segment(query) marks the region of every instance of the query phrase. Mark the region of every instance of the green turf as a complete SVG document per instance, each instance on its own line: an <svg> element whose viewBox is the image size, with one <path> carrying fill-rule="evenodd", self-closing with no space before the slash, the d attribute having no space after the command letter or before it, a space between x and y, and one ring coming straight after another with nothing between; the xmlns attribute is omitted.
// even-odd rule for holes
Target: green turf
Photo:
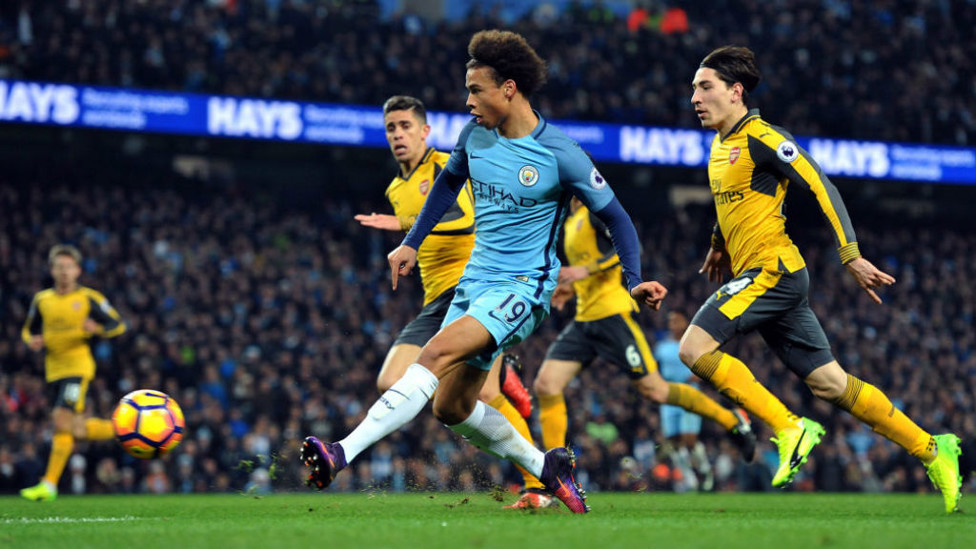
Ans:
<svg viewBox="0 0 976 549"><path fill-rule="evenodd" d="M976 515L944 515L941 500L937 495L735 494L680 495L668 494L591 494L592 514L576 517L563 509L531 513L505 510L489 494L325 494L303 493L257 497L242 495L94 496L62 496L54 502L36 503L13 497L0 497L0 547L115 547L185 549L202 547L323 548L364 548L377 547L419 549L485 547L544 547L606 549L621 547L786 548L803 547L901 548L934 547L971 547L976 541Z"/></svg>

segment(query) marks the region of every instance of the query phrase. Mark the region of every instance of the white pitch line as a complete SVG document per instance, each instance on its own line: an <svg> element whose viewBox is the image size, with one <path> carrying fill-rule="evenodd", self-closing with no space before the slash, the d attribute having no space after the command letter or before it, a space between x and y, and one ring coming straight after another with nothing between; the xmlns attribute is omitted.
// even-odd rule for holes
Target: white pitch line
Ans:
<svg viewBox="0 0 976 549"><path fill-rule="evenodd" d="M68 523L91 523L114 522L123 522L145 520L141 517L127 516L119 517L54 517L32 518L8 518L0 519L0 524L42 524L55 523L59 524Z"/></svg>

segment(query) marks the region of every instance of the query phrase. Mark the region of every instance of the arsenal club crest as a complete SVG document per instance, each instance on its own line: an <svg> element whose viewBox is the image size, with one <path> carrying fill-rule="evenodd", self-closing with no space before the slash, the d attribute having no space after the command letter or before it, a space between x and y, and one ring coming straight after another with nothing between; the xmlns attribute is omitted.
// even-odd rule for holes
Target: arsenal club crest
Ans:
<svg viewBox="0 0 976 549"><path fill-rule="evenodd" d="M734 165L738 159L741 151L740 147L736 146L730 149L729 158L730 165Z"/></svg>
<svg viewBox="0 0 976 549"><path fill-rule="evenodd" d="M428 179L424 179L426 180L422 180L419 184L419 191L422 195L426 196L428 192L430 185L430 180Z"/></svg>

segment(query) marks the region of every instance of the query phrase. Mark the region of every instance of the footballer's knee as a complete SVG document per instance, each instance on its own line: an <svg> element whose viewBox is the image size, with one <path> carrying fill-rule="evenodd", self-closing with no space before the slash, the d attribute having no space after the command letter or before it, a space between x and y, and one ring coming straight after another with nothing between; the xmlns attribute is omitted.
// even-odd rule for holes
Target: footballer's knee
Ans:
<svg viewBox="0 0 976 549"><path fill-rule="evenodd" d="M551 381L547 376L541 375L536 377L533 383L533 391L539 396L550 396L562 393L562 387L559 386Z"/></svg>
<svg viewBox="0 0 976 549"><path fill-rule="evenodd" d="M816 369L809 375L804 380L814 395L821 399L832 402L842 396L847 387L848 377L846 373L835 360L834 361Z"/></svg>
<svg viewBox="0 0 976 549"><path fill-rule="evenodd" d="M77 429L76 414L70 410L63 408L56 408L52 415L52 421L55 433L68 433L74 436Z"/></svg>
<svg viewBox="0 0 976 549"><path fill-rule="evenodd" d="M73 437L77 440L86 440L88 437L88 430L84 418L80 417L76 417L72 423L71 433Z"/></svg>
<svg viewBox="0 0 976 549"><path fill-rule="evenodd" d="M566 387L578 374L582 367L581 362L547 359L543 363L533 383L533 390L539 396L553 396L563 394Z"/></svg>
<svg viewBox="0 0 976 549"><path fill-rule="evenodd" d="M702 356L719 348L719 343L707 332L701 328L695 325L691 325L686 330L679 343L678 355L680 360L694 371L694 366Z"/></svg>
<svg viewBox="0 0 976 549"><path fill-rule="evenodd" d="M656 372L650 372L649 374L634 382L639 392L644 398L656 403L666 403L669 391L669 384Z"/></svg>
<svg viewBox="0 0 976 549"><path fill-rule="evenodd" d="M377 377L376 386L380 394L384 393L392 387L392 385L400 378L393 378L393 376L381 374Z"/></svg>
<svg viewBox="0 0 976 549"><path fill-rule="evenodd" d="M500 395L502 394L500 390L496 384L492 384L486 382L481 389L478 395L478 399L485 403L489 403Z"/></svg>
<svg viewBox="0 0 976 549"><path fill-rule="evenodd" d="M819 398L826 401L831 402L839 398L843 395L846 385L830 384L818 384L807 382L808 386L814 395Z"/></svg>
<svg viewBox="0 0 976 549"><path fill-rule="evenodd" d="M678 356L681 361L690 368L697 362L699 358L705 354L707 350L693 342L682 340L679 346Z"/></svg>
<svg viewBox="0 0 976 549"><path fill-rule="evenodd" d="M418 363L439 377L441 372L446 371L448 367L460 362L461 355L450 343L435 339L429 342L422 350L418 359Z"/></svg>
<svg viewBox="0 0 976 549"><path fill-rule="evenodd" d="M468 418L473 411L473 406L469 406L461 399L454 399L444 402L435 399L433 406L433 413L436 419L446 425L451 426L459 424Z"/></svg>

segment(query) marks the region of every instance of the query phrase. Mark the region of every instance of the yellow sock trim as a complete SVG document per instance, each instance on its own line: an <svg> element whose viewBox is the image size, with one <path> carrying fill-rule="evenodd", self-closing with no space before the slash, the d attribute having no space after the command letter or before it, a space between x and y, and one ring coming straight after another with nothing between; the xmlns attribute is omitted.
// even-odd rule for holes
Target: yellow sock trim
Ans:
<svg viewBox="0 0 976 549"><path fill-rule="evenodd" d="M734 414L693 386L679 383L669 383L669 391L666 404L677 406L720 424L727 431L733 429L738 423Z"/></svg>
<svg viewBox="0 0 976 549"><path fill-rule="evenodd" d="M935 445L931 435L922 429L893 405L888 397L876 387L848 374L847 386L843 395L834 402L837 407L849 412L861 421L870 426L873 430L904 448L912 455L926 462L935 458Z"/></svg>
<svg viewBox="0 0 976 549"><path fill-rule="evenodd" d="M701 378L710 381L718 391L754 416L759 418L773 429L775 433L780 433L784 430L795 427L799 418L794 414L759 382L744 363L732 356L716 350L701 357L690 369Z"/></svg>
<svg viewBox="0 0 976 549"><path fill-rule="evenodd" d="M52 445L47 468L43 479L56 487L60 479L73 450L74 444L74 437L69 433L55 433L52 438Z"/></svg>
<svg viewBox="0 0 976 549"><path fill-rule="evenodd" d="M112 423L110 420L95 418L90 418L85 421L86 431L86 436L87 440L107 440L114 437L114 431Z"/></svg>
<svg viewBox="0 0 976 549"><path fill-rule="evenodd" d="M532 436L527 423L521 415L504 395L499 395L487 403L500 412L513 426L523 437L532 442ZM523 476L524 486L526 489L535 488L545 488L539 479L520 466L516 466Z"/></svg>
<svg viewBox="0 0 976 549"><path fill-rule="evenodd" d="M554 395L538 395L539 409L539 415L542 432L543 444L546 450L565 446L568 427L568 415L564 397L562 393Z"/></svg>

